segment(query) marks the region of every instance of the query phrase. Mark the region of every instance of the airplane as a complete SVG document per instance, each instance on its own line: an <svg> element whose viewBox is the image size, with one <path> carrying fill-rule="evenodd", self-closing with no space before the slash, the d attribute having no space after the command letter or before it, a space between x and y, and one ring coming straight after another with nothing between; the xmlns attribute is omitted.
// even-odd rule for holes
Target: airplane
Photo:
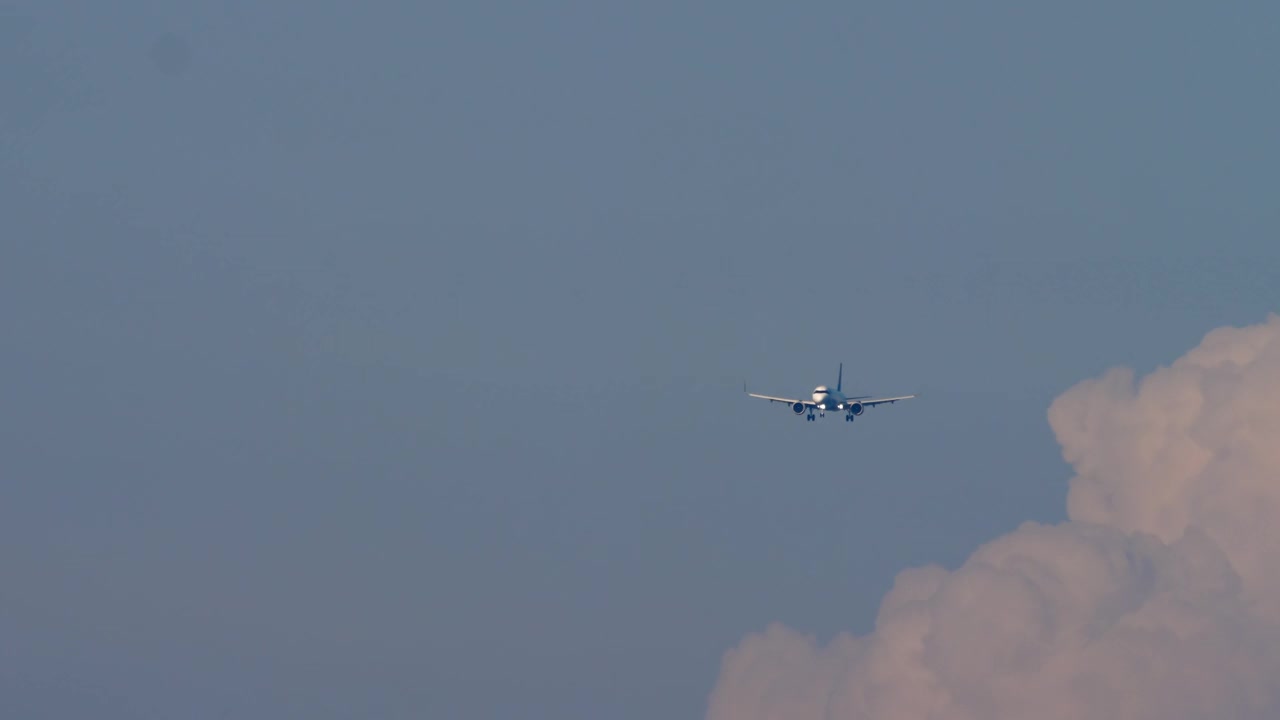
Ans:
<svg viewBox="0 0 1280 720"><path fill-rule="evenodd" d="M840 363L837 386L833 391L823 384L813 390L811 401L762 395L748 392L744 382L744 392L751 397L788 404L796 415L807 414L807 421L815 421L815 410L819 416L825 417L825 411L845 411L845 422L851 422L858 416L862 415L866 408L884 404L892 404L898 401L913 398L917 395L909 395L877 398L869 396L846 397L842 391L842 363Z"/></svg>

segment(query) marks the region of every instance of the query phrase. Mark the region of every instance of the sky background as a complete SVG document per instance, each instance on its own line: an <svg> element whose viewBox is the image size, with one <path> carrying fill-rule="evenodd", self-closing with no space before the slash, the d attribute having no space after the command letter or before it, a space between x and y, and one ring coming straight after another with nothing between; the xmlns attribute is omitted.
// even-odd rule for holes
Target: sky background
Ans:
<svg viewBox="0 0 1280 720"><path fill-rule="evenodd" d="M1079 3L1044 9L1017 3L801 3L145 2L9 2L0 7L0 716L18 717L191 718L701 718L724 651L774 620L824 639L842 630L866 633L897 571L932 561L953 568L979 544L1028 520L1060 522L1069 475L1044 416L1051 400L1075 382L1120 364L1145 372L1177 357L1217 325L1256 323L1277 308L1280 8L1271 3ZM849 391L923 395L846 422L807 423L740 390L804 396L843 363Z"/></svg>

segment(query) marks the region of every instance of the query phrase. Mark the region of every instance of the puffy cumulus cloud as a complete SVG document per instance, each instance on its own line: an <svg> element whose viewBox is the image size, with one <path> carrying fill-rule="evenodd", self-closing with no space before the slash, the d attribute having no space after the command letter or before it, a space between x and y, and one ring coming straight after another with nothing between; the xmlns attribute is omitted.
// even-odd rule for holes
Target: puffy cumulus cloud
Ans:
<svg viewBox="0 0 1280 720"><path fill-rule="evenodd" d="M844 720L1057 718L1280 718L1280 574L1266 565L1280 551L1280 318L1273 317L1260 326L1214 330L1189 354L1135 383L1133 372L1119 369L1073 387L1051 405L1049 421L1077 475L1070 485L1068 522L1054 526L1029 524L980 548L955 572L930 566L902 572L881 605L874 632L864 638L843 635L824 645L778 624L747 638L726 654L707 716L712 720Z"/></svg>
<svg viewBox="0 0 1280 720"><path fill-rule="evenodd" d="M1048 416L1066 457L1077 470L1068 495L1068 514L1073 521L1103 524L1132 532L1146 532L1170 543L1191 528L1200 529L1222 547L1242 577L1251 606L1273 620L1280 621L1280 576L1274 559L1280 556L1280 317L1272 316L1266 323L1251 327L1218 329L1207 335L1199 346L1168 367L1159 369L1135 384L1132 371L1117 369L1073 387L1053 403Z"/></svg>

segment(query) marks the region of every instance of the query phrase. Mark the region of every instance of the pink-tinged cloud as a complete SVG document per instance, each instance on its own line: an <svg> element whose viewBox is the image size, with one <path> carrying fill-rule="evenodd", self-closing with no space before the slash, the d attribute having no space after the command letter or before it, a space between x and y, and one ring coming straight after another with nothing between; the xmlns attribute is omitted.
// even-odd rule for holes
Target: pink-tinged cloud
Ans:
<svg viewBox="0 0 1280 720"><path fill-rule="evenodd" d="M958 570L923 567L902 572L881 605L873 634L863 637L841 636L825 645L777 624L747 638L727 653L708 711L709 720L938 720L1111 718L1176 720L1280 718L1280 317L1259 326L1216 330L1172 366L1156 370L1135 385L1132 371L1117 369L1073 387L1051 404L1049 421L1076 473L1069 492L1069 522L1051 527L1030 523L979 548Z"/></svg>

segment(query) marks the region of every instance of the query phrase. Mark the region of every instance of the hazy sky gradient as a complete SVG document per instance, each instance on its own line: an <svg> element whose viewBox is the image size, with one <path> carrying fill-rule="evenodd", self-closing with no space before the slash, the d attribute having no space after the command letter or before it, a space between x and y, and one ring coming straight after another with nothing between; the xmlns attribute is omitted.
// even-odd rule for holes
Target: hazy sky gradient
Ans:
<svg viewBox="0 0 1280 720"><path fill-rule="evenodd" d="M979 544L1028 520L1060 521L1069 474L1044 418L1053 397L1117 363L1146 371L1179 355L1214 326L1258 322L1277 307L1280 11L1273 3L1079 3L1048 9L1013 3L420 3L17 2L0 7L0 364L5 412L0 413L0 716L227 717L701 718L725 650L774 620L819 636L867 629L896 572L914 564L957 565ZM855 424L799 422L781 407L744 400L740 385L786 395L832 380L841 360L852 390L923 393L921 400L870 411Z"/></svg>

